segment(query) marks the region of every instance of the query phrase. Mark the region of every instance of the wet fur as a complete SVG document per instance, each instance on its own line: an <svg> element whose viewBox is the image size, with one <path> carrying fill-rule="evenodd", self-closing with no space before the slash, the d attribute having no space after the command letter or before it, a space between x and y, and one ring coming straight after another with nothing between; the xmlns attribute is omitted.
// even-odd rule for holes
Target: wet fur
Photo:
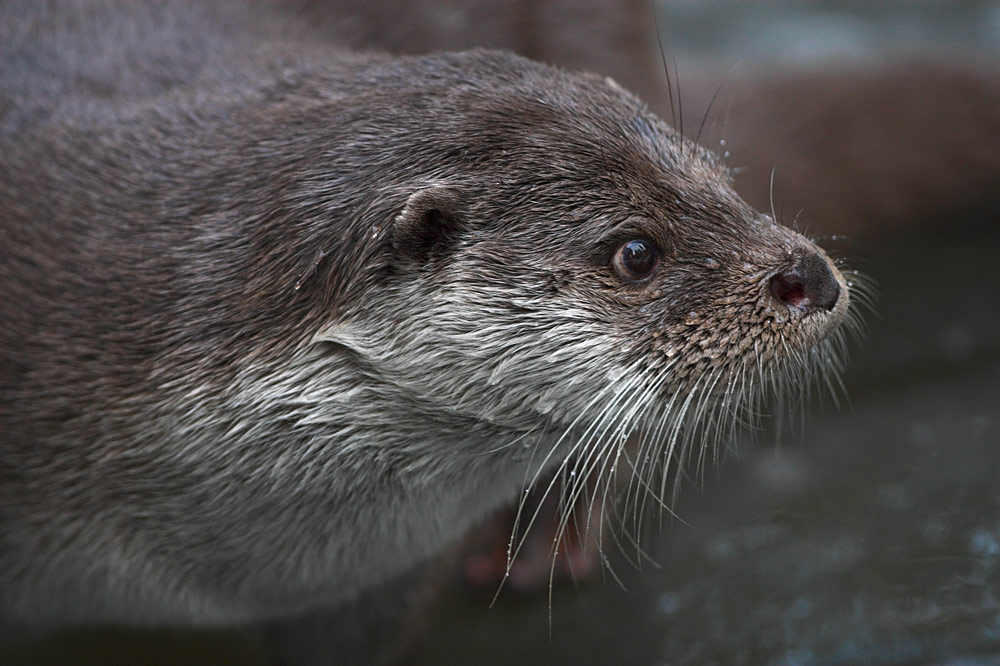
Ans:
<svg viewBox="0 0 1000 666"><path fill-rule="evenodd" d="M0 611L13 620L223 624L285 616L351 599L430 556L546 471L557 468L605 482L629 432L647 432L642 448L654 462L634 463L642 480L674 459L685 423L714 419L722 432L754 409L762 386L793 369L829 367L828 347L817 347L846 315L847 295L833 313L777 314L766 281L802 253L820 252L806 239L746 206L732 191L727 170L714 156L676 134L612 81L564 72L501 52L478 51L408 58L340 53L287 38L282 25L257 29L252 38L204 8L181 10L170 5L125 18L93 10L120 31L119 40L94 40L58 15L2 18L23 28L2 48L0 191ZM641 235L658 244L662 267L643 285L624 284L609 265L618 244ZM568 484L567 501L584 496L582 481Z"/></svg>

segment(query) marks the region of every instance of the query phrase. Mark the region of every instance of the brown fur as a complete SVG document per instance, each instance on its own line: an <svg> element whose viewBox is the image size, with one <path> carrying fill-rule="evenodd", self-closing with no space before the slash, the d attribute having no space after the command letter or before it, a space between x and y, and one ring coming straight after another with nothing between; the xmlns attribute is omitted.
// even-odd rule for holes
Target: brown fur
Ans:
<svg viewBox="0 0 1000 666"><path fill-rule="evenodd" d="M826 342L849 308L847 284L819 248L746 205L732 190L727 169L711 153L683 139L614 83L597 76L571 74L501 52L476 51L407 58L344 53L297 35L293 21L241 21L215 6L162 4L69 11L20 5L1 18L12 27L1 61L0 220L0 611L7 620L42 622L234 623L283 617L355 599L431 555L547 470L579 473L566 498L577 500L587 478L602 480L624 453L619 443L633 430L645 430L643 477L702 450L679 434L692 422L724 431L754 406L769 382L802 381L836 363ZM774 295L772 280L808 265L824 272L842 297L827 309L791 306ZM616 251L635 238L655 245L659 262L648 278L631 282L615 270Z"/></svg>

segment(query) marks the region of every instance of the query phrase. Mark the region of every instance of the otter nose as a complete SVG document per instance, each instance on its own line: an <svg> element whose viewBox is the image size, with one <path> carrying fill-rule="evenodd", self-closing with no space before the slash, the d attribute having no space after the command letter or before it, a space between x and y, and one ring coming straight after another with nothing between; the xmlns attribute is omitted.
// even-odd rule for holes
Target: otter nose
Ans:
<svg viewBox="0 0 1000 666"><path fill-rule="evenodd" d="M833 310L839 298L841 289L836 278L825 260L817 254L809 254L798 259L790 269L782 271L773 276L770 281L771 292L778 300L786 305L804 310Z"/></svg>

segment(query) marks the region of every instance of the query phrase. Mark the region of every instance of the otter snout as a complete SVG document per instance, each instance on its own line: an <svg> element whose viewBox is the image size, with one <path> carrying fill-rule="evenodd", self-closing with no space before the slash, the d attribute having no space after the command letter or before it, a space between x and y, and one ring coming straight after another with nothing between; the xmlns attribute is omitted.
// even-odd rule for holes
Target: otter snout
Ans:
<svg viewBox="0 0 1000 666"><path fill-rule="evenodd" d="M785 306L803 311L833 311L841 295L840 283L826 260L817 254L811 253L800 257L790 268L781 271L770 278L770 290L774 297Z"/></svg>

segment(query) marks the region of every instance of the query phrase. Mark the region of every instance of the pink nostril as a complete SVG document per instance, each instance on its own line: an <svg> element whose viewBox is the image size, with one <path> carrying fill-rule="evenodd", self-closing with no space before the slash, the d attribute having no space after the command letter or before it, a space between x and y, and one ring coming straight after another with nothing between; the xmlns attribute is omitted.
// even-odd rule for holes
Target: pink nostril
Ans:
<svg viewBox="0 0 1000 666"><path fill-rule="evenodd" d="M805 289L802 283L792 275L786 274L780 274L772 277L770 284L771 290L774 296L780 301L788 306L799 307L807 307L809 303L805 293Z"/></svg>
<svg viewBox="0 0 1000 666"><path fill-rule="evenodd" d="M773 276L770 281L770 289L775 298L788 307L804 310L823 310L832 311L839 299L840 291L839 283L825 260L818 255L808 255L798 259L792 267Z"/></svg>

